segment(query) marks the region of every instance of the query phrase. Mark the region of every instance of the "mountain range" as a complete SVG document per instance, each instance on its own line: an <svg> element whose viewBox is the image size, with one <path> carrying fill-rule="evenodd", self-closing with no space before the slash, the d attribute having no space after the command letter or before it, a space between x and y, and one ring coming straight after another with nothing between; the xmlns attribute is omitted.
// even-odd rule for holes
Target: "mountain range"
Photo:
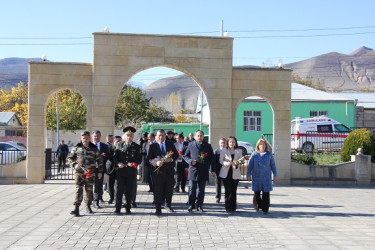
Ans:
<svg viewBox="0 0 375 250"><path fill-rule="evenodd" d="M329 91L342 92L366 92L375 91L375 51L367 47L362 47L349 54L344 54L333 52L321 55L293 63L283 65L284 68L289 68L293 70L293 75L305 79L311 79L315 86ZM157 104L165 107L171 111L174 109L195 109L198 94L200 90L198 86L191 78L183 74L177 76L161 79L154 82L146 87L143 83L137 82L130 82L132 86L143 88L148 98L152 97L153 101ZM37 58L7 58L0 60L0 89L9 88L17 85L19 81L27 82L28 66L28 61L40 61L43 59ZM172 91L175 95L172 99L171 95Z"/></svg>

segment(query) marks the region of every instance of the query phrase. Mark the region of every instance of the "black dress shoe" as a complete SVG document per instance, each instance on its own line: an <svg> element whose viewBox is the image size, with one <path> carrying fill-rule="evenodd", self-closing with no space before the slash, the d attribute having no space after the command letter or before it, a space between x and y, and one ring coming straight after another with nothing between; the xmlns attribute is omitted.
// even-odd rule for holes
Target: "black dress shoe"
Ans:
<svg viewBox="0 0 375 250"><path fill-rule="evenodd" d="M192 212L195 207L196 206L191 205L188 207L188 211L191 212Z"/></svg>
<svg viewBox="0 0 375 250"><path fill-rule="evenodd" d="M99 204L99 201L94 201L93 206L95 207L93 208L100 209L101 208Z"/></svg>
<svg viewBox="0 0 375 250"><path fill-rule="evenodd" d="M155 215L161 215L162 214L161 209L157 209L155 213Z"/></svg>
<svg viewBox="0 0 375 250"><path fill-rule="evenodd" d="M132 202L132 207L135 208L137 207L136 202Z"/></svg>
<svg viewBox="0 0 375 250"><path fill-rule="evenodd" d="M220 199L216 199L216 203L220 203Z"/></svg>
<svg viewBox="0 0 375 250"><path fill-rule="evenodd" d="M170 206L166 206L166 210L171 213L175 212L173 208Z"/></svg>
<svg viewBox="0 0 375 250"><path fill-rule="evenodd" d="M117 209L113 212L118 215L121 214L120 209Z"/></svg>
<svg viewBox="0 0 375 250"><path fill-rule="evenodd" d="M109 202L108 200L108 204L113 204L114 199L113 198L110 198Z"/></svg>
<svg viewBox="0 0 375 250"><path fill-rule="evenodd" d="M131 214L131 212L130 208L126 208L126 214Z"/></svg>
<svg viewBox="0 0 375 250"><path fill-rule="evenodd" d="M104 202L103 198L101 197L99 200L99 201Z"/></svg>
<svg viewBox="0 0 375 250"><path fill-rule="evenodd" d="M179 192L179 188L174 188L174 192L180 193Z"/></svg>
<svg viewBox="0 0 375 250"><path fill-rule="evenodd" d="M86 213L92 214L93 212L90 206L86 206Z"/></svg>
<svg viewBox="0 0 375 250"><path fill-rule="evenodd" d="M205 212L205 210L201 207L197 207L197 211L200 212Z"/></svg>

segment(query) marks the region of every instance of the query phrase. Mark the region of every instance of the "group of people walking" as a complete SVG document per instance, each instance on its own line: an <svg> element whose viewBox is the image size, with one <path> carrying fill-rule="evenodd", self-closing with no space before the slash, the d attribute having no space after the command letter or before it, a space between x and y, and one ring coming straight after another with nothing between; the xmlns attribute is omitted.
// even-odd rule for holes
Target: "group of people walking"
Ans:
<svg viewBox="0 0 375 250"><path fill-rule="evenodd" d="M219 140L219 147L214 151L211 145L205 141L203 131L197 130L188 143L182 134L167 133L163 130L158 130L156 134L143 134L139 144L133 141L136 130L132 127L126 127L122 138L107 136L107 143L100 143L100 131L93 131L92 136L93 143L90 139L90 132L86 131L81 134L81 141L72 150L68 157L68 161L75 170L76 193L72 215L79 216L79 208L83 200L83 188L85 192L86 213L92 213L91 204L96 208L100 208L99 202L103 202L103 176L108 176L105 184L110 196L109 204L115 203L114 214L121 214L121 208L125 207L125 214L131 214L131 208L136 207L137 180L138 168L144 174L143 179L147 181L153 194L156 215L162 215L162 207L169 212L174 212L172 205L172 197L174 192L188 192L187 203L187 211L191 212L196 211L204 212L205 189L210 173L216 179L216 202L219 203L221 198L221 187L223 183L225 190L225 209L229 214L237 210L237 188L241 175L240 166L249 160L247 175L248 180L252 180L252 187L255 199L254 206L256 210L268 213L270 204L269 193L272 189L272 179L277 182L277 171L275 161L272 153L268 151L267 144L262 138L257 142L256 149L250 157L242 155L242 150L238 148L237 139L232 136ZM188 191L185 188L188 183Z"/></svg>

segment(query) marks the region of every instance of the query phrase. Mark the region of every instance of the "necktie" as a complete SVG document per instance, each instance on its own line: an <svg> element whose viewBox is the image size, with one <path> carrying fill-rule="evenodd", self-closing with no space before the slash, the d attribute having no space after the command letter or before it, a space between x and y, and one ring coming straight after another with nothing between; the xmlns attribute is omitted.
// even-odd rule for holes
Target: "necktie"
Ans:
<svg viewBox="0 0 375 250"><path fill-rule="evenodd" d="M164 156L166 153L163 143L160 143L160 148Z"/></svg>

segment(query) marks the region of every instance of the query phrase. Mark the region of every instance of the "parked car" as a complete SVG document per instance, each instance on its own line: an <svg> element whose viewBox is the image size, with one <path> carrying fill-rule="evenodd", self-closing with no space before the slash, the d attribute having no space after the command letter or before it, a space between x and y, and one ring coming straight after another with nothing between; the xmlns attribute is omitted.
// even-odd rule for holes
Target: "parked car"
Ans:
<svg viewBox="0 0 375 250"><path fill-rule="evenodd" d="M242 150L242 154L245 155L250 155L254 150L253 145L251 143L242 141L238 141L238 147Z"/></svg>
<svg viewBox="0 0 375 250"><path fill-rule="evenodd" d="M250 155L254 150L253 145L251 143L243 141L237 141L238 145L238 147L242 150L242 154L245 155ZM204 138L204 140L208 142L209 140L209 135L205 135ZM212 146L215 150L216 146L216 145L212 145Z"/></svg>
<svg viewBox="0 0 375 250"><path fill-rule="evenodd" d="M26 148L21 146L14 142L0 142L0 165L9 164L19 161L21 159L26 157L27 153L27 152Z"/></svg>

